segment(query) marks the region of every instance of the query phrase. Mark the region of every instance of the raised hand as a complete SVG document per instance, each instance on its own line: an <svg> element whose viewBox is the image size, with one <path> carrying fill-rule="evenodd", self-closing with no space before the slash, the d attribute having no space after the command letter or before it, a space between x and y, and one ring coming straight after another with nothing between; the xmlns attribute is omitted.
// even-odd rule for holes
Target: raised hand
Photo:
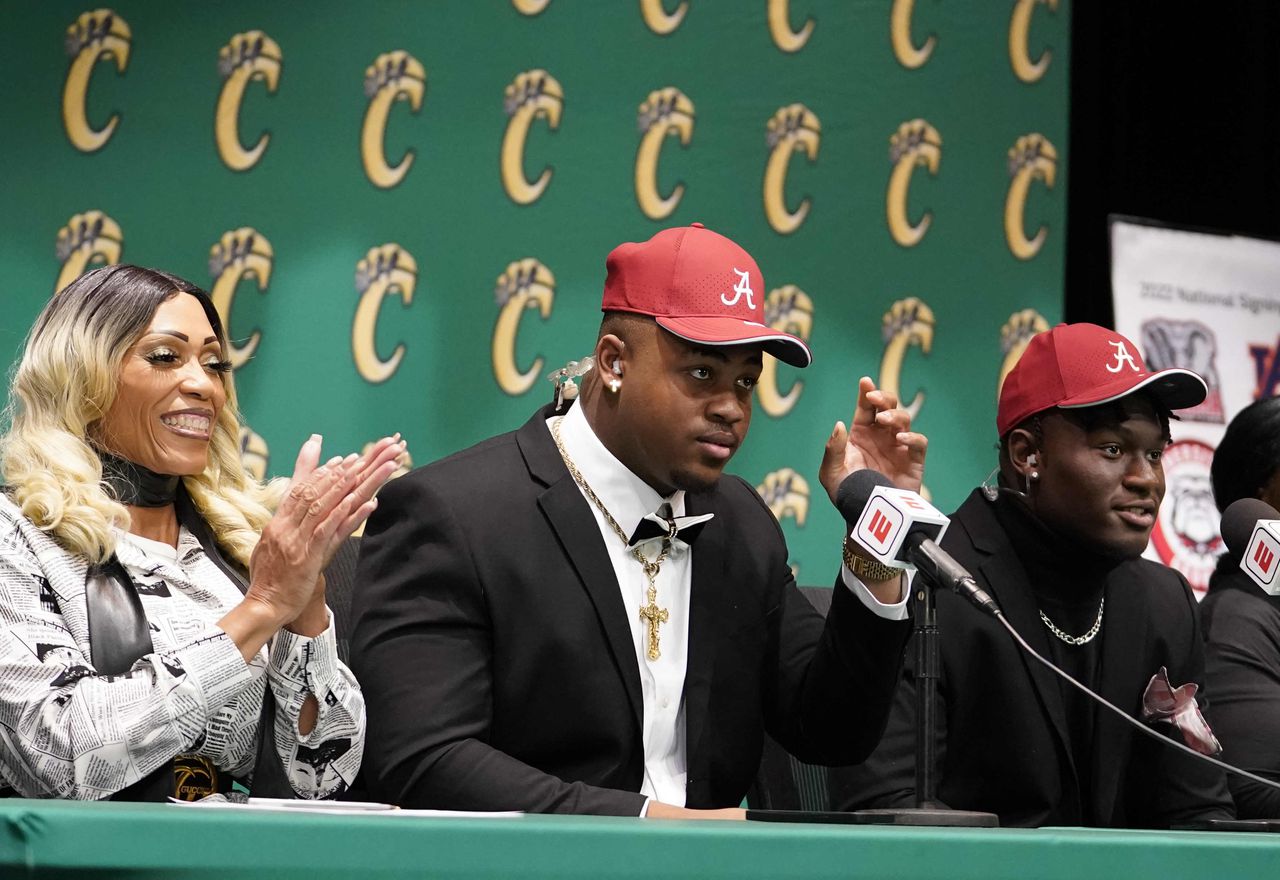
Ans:
<svg viewBox="0 0 1280 880"><path fill-rule="evenodd" d="M377 507L374 495L395 470L405 444L396 437L383 438L363 456L334 457L318 467L322 439L314 434L300 449L290 487L264 531L250 561L250 587L246 597L264 604L283 624L293 621L316 597L323 603L323 586L319 576L341 544Z"/></svg>
<svg viewBox="0 0 1280 880"><path fill-rule="evenodd" d="M850 428L838 421L827 442L818 476L833 503L840 483L851 473L862 468L871 468L885 475L898 487L918 492L921 486L928 440L924 435L910 431L910 413L899 407L896 395L880 390L869 377L862 377L859 382L858 398Z"/></svg>

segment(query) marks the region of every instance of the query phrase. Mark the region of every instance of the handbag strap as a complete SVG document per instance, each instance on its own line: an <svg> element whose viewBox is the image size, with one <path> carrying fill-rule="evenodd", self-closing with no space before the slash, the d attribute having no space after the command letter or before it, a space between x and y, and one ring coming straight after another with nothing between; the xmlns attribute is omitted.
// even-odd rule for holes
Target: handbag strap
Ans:
<svg viewBox="0 0 1280 880"><path fill-rule="evenodd" d="M86 603L91 659L96 670L103 675L121 675L128 671L139 658L154 651L154 647L141 601L132 580L114 554L105 563L89 567L86 577Z"/></svg>

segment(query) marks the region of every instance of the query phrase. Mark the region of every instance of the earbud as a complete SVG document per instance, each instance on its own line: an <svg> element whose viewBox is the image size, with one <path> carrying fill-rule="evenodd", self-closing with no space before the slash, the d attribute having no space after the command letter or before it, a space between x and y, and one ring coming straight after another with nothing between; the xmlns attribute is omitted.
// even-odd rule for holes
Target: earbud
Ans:
<svg viewBox="0 0 1280 880"><path fill-rule="evenodd" d="M1038 464L1038 459L1036 453L1028 454L1027 460L1027 464L1033 467Z"/></svg>
<svg viewBox="0 0 1280 880"><path fill-rule="evenodd" d="M618 361L614 360L612 367L612 372L617 375L622 376L622 370Z"/></svg>

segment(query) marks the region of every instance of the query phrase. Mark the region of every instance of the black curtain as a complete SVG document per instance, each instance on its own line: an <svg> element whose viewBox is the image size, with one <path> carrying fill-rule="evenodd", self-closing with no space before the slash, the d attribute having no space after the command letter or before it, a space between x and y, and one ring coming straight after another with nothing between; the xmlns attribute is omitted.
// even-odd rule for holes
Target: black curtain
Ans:
<svg viewBox="0 0 1280 880"><path fill-rule="evenodd" d="M1113 326L1106 215L1115 213L1280 240L1280 3L1273 0L1194 2L1139 0L1073 0L1068 205L1064 309L1066 321L1086 321Z"/></svg>

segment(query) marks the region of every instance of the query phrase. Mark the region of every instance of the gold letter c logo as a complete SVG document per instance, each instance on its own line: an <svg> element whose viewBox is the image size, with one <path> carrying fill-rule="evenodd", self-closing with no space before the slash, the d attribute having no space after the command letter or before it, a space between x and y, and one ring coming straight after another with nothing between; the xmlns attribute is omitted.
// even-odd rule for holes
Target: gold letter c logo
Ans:
<svg viewBox="0 0 1280 880"><path fill-rule="evenodd" d="M114 219L99 210L92 210L73 215L57 233L56 244L56 255L62 266L54 288L55 294L81 275L91 262L99 261L106 265L118 264L123 248L123 235L121 229Z"/></svg>
<svg viewBox="0 0 1280 880"><path fill-rule="evenodd" d="M126 21L110 9L103 8L81 14L66 31L65 48L71 60L64 85L62 101L62 113L65 131L70 142L78 150L88 153L101 149L111 138L119 122L119 114L112 114L102 130L95 130L89 122L86 113L86 95L91 75L99 59L113 60L120 74L126 71L130 57L131 31Z"/></svg>
<svg viewBox="0 0 1280 880"><path fill-rule="evenodd" d="M527 371L520 371L515 362L515 351L520 319L527 309L537 309L544 320L550 316L555 296L555 279L551 271L536 259L527 258L511 263L499 277L495 289L495 297L500 308L492 337L492 363L496 381L504 393L513 396L524 394L532 388L543 367L544 359L539 355Z"/></svg>
<svg viewBox="0 0 1280 880"><path fill-rule="evenodd" d="M789 0L768 0L768 22L771 35L776 46L784 52L793 53L803 48L812 34L815 26L814 20L809 17L799 31L791 31L789 16Z"/></svg>
<svg viewBox="0 0 1280 880"><path fill-rule="evenodd" d="M675 86L651 92L639 107L638 126L642 134L635 161L634 178L637 202L645 216L653 220L663 219L669 216L679 204L685 190L683 183L677 183L670 195L666 197L660 196L657 186L657 167L660 151L667 135L676 134L684 147L689 144L694 128L694 104Z"/></svg>
<svg viewBox="0 0 1280 880"><path fill-rule="evenodd" d="M1009 39L1009 52L1012 69L1019 80L1028 83L1036 82L1045 74L1053 55L1047 48L1042 54L1040 58L1033 62L1030 58L1028 52L1029 29L1033 12L1037 3L1044 3L1051 11L1057 11L1058 0L1017 0L1010 20Z"/></svg>
<svg viewBox="0 0 1280 880"><path fill-rule="evenodd" d="M803 151L811 163L817 159L821 138L821 126L818 118L802 104L796 103L778 109L766 125L766 143L770 150L764 177L763 195L766 218L774 230L781 234L794 233L805 220L810 208L810 199L804 198L795 213L788 210L785 199L785 184L792 152Z"/></svg>
<svg viewBox="0 0 1280 880"><path fill-rule="evenodd" d="M930 57L937 41L935 36L930 35L918 50L912 42L911 29L915 0L894 0L890 19L891 42L895 56L901 65L909 69L920 68Z"/></svg>
<svg viewBox="0 0 1280 880"><path fill-rule="evenodd" d="M352 328L352 352L357 371L368 382L379 385L393 376L402 361L406 348L403 342L397 345L391 357L384 361L378 355L376 349L376 329L379 312L384 298L399 294L406 307L411 304L416 284L418 269L413 256L394 242L372 248L356 265L355 286L360 296Z"/></svg>
<svg viewBox="0 0 1280 880"><path fill-rule="evenodd" d="M765 321L773 329L794 334L807 342L811 335L813 319L813 304L808 295L795 285L785 285L769 292L764 303ZM757 387L757 395L764 413L776 418L786 415L795 406L803 389L803 382L796 380L789 391L782 395L778 388L778 361L773 356L765 355Z"/></svg>
<svg viewBox="0 0 1280 880"><path fill-rule="evenodd" d="M762 484L757 487L757 492L779 522L789 516L794 518L798 527L804 527L810 503L810 490L806 480L793 469L784 467L766 475Z"/></svg>
<svg viewBox="0 0 1280 880"><path fill-rule="evenodd" d="M550 181L553 172L551 168L545 168L535 183L529 183L524 174L524 151L529 128L537 117L547 118L548 127L553 131L558 128L563 106L563 91L558 81L544 70L534 69L519 74L505 89L504 110L509 118L501 146L500 164L503 186L509 197L518 204L531 204L542 195Z"/></svg>
<svg viewBox="0 0 1280 880"><path fill-rule="evenodd" d="M253 80L263 80L269 93L276 91L282 66L282 53L275 41L261 31L252 30L235 35L219 50L218 71L224 81L217 104L215 116L215 139L218 152L225 165L235 171L244 171L253 167L261 158L270 140L269 133L263 133L255 145L246 151L239 138L238 117L246 88Z"/></svg>
<svg viewBox="0 0 1280 880"><path fill-rule="evenodd" d="M225 232L210 249L209 270L213 279L211 298L222 320L229 342L228 358L236 370L252 357L261 339L261 333L255 329L244 346L240 346L230 339L231 316L234 298L239 282L245 278L254 278L260 292L265 292L269 286L273 265L274 253L269 240L251 227L243 227Z"/></svg>
<svg viewBox="0 0 1280 880"><path fill-rule="evenodd" d="M396 101L408 101L414 114L420 110L426 88L426 71L419 61L401 49L378 56L366 70L364 88L369 103L363 123L361 137L361 156L366 175L375 186L385 189L398 185L409 171L414 159L414 151L410 148L398 164L392 167L386 160L384 142L389 112Z"/></svg>
<svg viewBox="0 0 1280 880"><path fill-rule="evenodd" d="M688 11L689 3L685 0L681 0L673 13L667 13L663 5L663 0L640 0L641 13L645 24L656 34L663 36L670 34L679 27Z"/></svg>
<svg viewBox="0 0 1280 880"><path fill-rule="evenodd" d="M915 297L907 297L894 303L882 318L882 336L885 346L883 354L878 385L882 390L897 395L902 402L901 377L907 349L917 345L925 355L929 355L934 336L935 318L929 306ZM910 403L901 404L910 414L913 420L917 417L925 399L923 390L918 390Z"/></svg>
<svg viewBox="0 0 1280 880"><path fill-rule="evenodd" d="M1037 132L1017 138L1015 145L1008 151L1008 165L1011 181L1005 202L1004 224L1007 243L1014 256L1022 260L1028 260L1034 257L1042 246L1047 235L1047 228L1041 225L1033 237L1027 238L1024 228L1025 207L1031 182L1037 179L1043 180L1047 188L1053 189L1056 166L1056 150L1050 142Z"/></svg>
<svg viewBox="0 0 1280 880"><path fill-rule="evenodd" d="M1003 359L997 383L996 398L998 402L1005 378L1017 363L1027 347L1032 337L1039 333L1050 330L1048 322L1035 309L1027 308L1011 315L1001 329L1000 344Z"/></svg>
<svg viewBox="0 0 1280 880"><path fill-rule="evenodd" d="M907 217L907 196L912 173L917 166L925 166L932 176L937 173L941 155L941 138L938 132L923 119L915 119L901 124L891 137L889 155L892 168L886 194L886 211L888 228L895 242L904 247L912 247L919 243L930 226L932 214L927 211L918 224L912 224Z"/></svg>

